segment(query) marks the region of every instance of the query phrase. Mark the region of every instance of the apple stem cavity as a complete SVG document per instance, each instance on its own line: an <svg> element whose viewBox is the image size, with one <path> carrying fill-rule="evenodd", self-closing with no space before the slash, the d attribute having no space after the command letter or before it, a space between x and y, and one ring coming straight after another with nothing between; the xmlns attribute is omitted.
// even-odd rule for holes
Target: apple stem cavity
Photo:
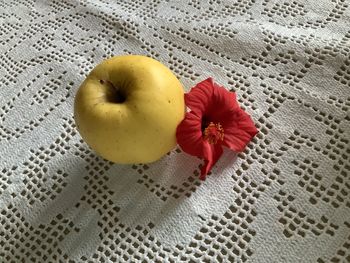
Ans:
<svg viewBox="0 0 350 263"><path fill-rule="evenodd" d="M109 92L107 96L107 100L110 102L115 103L121 103L125 102L126 98L125 94L117 87L113 85L113 83L108 80L105 80L101 79L100 82L101 86L102 85L108 84L106 86L109 88Z"/></svg>

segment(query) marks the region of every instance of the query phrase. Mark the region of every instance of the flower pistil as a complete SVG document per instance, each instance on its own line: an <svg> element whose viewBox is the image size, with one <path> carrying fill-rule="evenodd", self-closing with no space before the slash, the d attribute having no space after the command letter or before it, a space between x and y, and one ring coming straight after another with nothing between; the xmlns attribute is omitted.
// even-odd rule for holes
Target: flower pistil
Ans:
<svg viewBox="0 0 350 263"><path fill-rule="evenodd" d="M220 123L216 123L210 122L210 123L205 129L203 133L204 139L206 140L211 144L217 144L219 140L220 141L223 141L224 137L224 130L221 125Z"/></svg>

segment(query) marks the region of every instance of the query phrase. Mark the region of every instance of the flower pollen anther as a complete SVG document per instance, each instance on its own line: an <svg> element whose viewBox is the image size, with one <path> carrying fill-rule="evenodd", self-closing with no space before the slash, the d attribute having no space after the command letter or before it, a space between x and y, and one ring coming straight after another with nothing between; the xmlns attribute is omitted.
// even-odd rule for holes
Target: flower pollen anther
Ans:
<svg viewBox="0 0 350 263"><path fill-rule="evenodd" d="M204 133L204 139L208 141L211 144L217 144L219 140L220 141L223 141L224 137L224 129L223 129L221 124L220 123L216 123L210 122L210 124L205 128Z"/></svg>

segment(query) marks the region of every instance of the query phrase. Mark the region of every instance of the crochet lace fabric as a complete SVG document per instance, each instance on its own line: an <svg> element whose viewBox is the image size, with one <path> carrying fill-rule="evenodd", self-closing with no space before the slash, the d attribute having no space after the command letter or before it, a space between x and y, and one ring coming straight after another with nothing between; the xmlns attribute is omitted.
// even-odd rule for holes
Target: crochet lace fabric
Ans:
<svg viewBox="0 0 350 263"><path fill-rule="evenodd" d="M317 262L350 262L350 8L348 0L316 0L304 1L250 0L162 1L138 0L116 1L94 0L0 0L0 262ZM186 154L177 148L153 164L117 165L99 158L82 140L75 127L73 116L73 101L77 89L91 69L105 58L122 54L143 54L157 59L169 67L182 82L186 90L210 76L219 84L236 92L240 104L252 117L259 132L243 153L236 155L226 150L205 181L199 181L201 160Z"/></svg>

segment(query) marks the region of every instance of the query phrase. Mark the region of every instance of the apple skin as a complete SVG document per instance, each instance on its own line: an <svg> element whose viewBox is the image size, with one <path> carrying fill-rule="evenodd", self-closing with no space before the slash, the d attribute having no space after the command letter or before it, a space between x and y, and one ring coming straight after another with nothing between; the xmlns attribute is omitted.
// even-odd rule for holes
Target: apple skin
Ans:
<svg viewBox="0 0 350 263"><path fill-rule="evenodd" d="M136 163L147 163L156 161L174 148L176 144L176 128L185 116L184 90L180 82L172 72L165 66L152 58L136 55L126 55L113 57L103 61L92 70L78 90L74 102L74 117L79 132L86 143L98 154L104 158L113 162L125 164Z"/></svg>

